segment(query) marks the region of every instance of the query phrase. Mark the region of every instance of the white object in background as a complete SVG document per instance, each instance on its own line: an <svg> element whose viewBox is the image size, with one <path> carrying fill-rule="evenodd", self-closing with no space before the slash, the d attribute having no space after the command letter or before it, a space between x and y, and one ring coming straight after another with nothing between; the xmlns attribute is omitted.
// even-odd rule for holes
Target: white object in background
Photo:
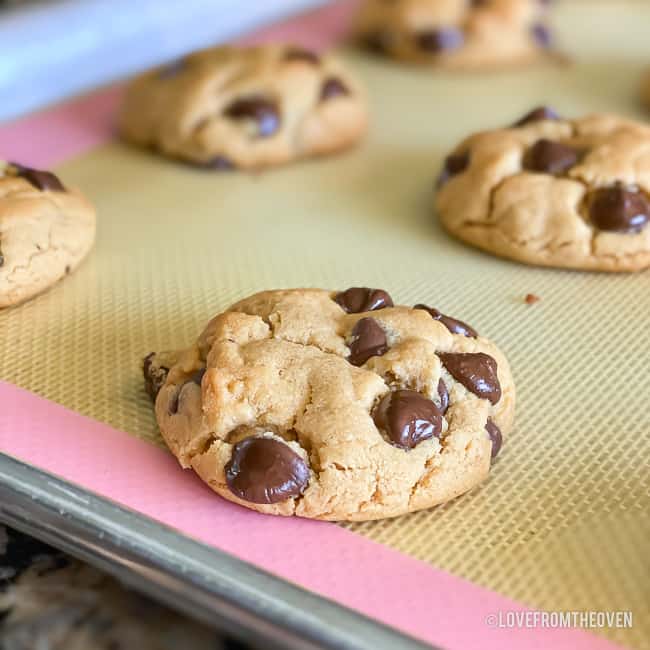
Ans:
<svg viewBox="0 0 650 650"><path fill-rule="evenodd" d="M0 12L0 122L89 89L131 75L140 70L177 57L189 51L211 45L302 10L326 4L328 0L178 0L53 0L43 3L19 5Z"/></svg>

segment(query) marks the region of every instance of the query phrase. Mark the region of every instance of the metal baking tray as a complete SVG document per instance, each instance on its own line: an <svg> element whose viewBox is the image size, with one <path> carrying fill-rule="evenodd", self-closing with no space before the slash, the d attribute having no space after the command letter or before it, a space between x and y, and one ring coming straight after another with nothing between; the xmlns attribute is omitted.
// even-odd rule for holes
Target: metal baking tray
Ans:
<svg viewBox="0 0 650 650"><path fill-rule="evenodd" d="M262 648L309 650L323 649L340 650L421 650L432 647L254 567L232 556L182 535L172 529L4 454L0 454L0 521L46 542L112 574L128 585L173 608Z"/></svg>

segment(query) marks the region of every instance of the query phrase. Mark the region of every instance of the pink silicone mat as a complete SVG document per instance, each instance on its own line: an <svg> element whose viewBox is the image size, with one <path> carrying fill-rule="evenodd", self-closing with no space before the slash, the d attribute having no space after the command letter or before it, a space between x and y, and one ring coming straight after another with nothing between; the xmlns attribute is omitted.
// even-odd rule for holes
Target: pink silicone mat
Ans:
<svg viewBox="0 0 650 650"><path fill-rule="evenodd" d="M429 642L448 648L575 648L614 648L612 643L581 630L519 627L507 629L495 628L490 617L500 612L525 611L526 606L332 524L302 520L265 517L218 499L191 474L183 471L166 452L99 422L94 421L8 383L0 383L0 450L123 504L278 575ZM119 87L107 89L0 128L0 157L45 168L72 158L109 141L113 135L112 119L121 94ZM273 27L244 40L253 41L286 39L316 48L330 44L344 33L355 3L338 2L325 9ZM399 584L399 598L394 597L394 586Z"/></svg>

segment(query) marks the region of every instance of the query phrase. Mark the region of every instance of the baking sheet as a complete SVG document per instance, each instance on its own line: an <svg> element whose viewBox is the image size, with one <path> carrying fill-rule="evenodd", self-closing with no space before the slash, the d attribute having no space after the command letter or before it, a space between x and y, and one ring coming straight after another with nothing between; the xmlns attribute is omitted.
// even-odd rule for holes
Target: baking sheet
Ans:
<svg viewBox="0 0 650 650"><path fill-rule="evenodd" d="M59 167L64 182L81 187L97 205L99 216L98 247L81 269L48 293L23 306L0 313L0 377L156 444L161 444L141 379L140 362L145 353L189 343L214 313L251 292L270 287L317 286L333 288L363 285L386 288L400 304L426 302L467 321L498 343L510 358L518 389L517 422L485 486L443 507L387 521L347 525L354 531L530 605L551 610L634 610L634 628L596 632L638 648L648 647L650 637L648 540L650 532L648 463L650 378L646 371L650 337L646 312L650 304L650 273L623 276L536 269L493 258L449 239L431 217L433 179L446 152L469 131L509 123L538 103L549 103L568 116L594 110L613 110L644 119L636 97L637 82L650 54L636 38L650 22L650 7L641 3L625 18L616 2L610 6L611 40L627 25L628 39L615 43L584 38L589 7L567 11L563 34L575 34L584 62L486 75L442 76L374 60L350 51L345 55L368 84L372 109L372 129L364 146L350 154L255 175L205 173L162 160L115 142ZM541 296L541 302L529 307L522 302L527 292ZM607 25L606 8L601 7L593 26ZM587 60L596 45L608 54Z"/></svg>

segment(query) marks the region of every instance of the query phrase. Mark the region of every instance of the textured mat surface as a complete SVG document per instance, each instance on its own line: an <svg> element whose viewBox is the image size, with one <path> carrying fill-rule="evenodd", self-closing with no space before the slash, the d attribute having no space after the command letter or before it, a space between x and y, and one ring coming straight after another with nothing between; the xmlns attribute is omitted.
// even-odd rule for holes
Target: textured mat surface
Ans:
<svg viewBox="0 0 650 650"><path fill-rule="evenodd" d="M641 118L635 92L642 61L587 63L485 76L438 77L350 54L349 59L369 85L373 114L371 133L364 147L348 155L252 176L206 173L169 163L118 144L110 144L59 167L65 182L82 187L99 207L98 248L80 270L50 292L19 308L0 312L0 378L160 445L149 401L142 389L140 362L146 352L190 343L214 313L251 292L270 287L369 285L388 289L399 304L426 302L467 321L499 344L511 360L519 396L516 426L485 485L447 506L389 521L349 525L354 531L536 607L555 610L598 609L634 610L633 630L601 630L607 637L639 648L650 647L649 513L650 377L648 373L650 274L618 276L533 269L493 258L448 239L431 216L433 178L446 151L468 131L511 122L533 105L546 101L568 116L595 109L616 110ZM541 302L529 307L522 301L527 292L541 296Z"/></svg>

